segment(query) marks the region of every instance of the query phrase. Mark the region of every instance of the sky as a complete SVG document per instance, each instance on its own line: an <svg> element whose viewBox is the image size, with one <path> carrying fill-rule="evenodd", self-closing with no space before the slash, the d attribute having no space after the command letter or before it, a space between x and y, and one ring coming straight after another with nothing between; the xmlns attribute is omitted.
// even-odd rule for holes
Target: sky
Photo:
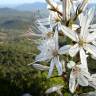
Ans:
<svg viewBox="0 0 96 96"><path fill-rule="evenodd" d="M13 4L20 4L27 3L40 2L45 2L45 0L0 0L0 5L4 5Z"/></svg>
<svg viewBox="0 0 96 96"><path fill-rule="evenodd" d="M13 4L22 4L27 3L40 2L45 2L45 0L0 0L0 5L4 5ZM96 3L96 0L88 0L94 3Z"/></svg>

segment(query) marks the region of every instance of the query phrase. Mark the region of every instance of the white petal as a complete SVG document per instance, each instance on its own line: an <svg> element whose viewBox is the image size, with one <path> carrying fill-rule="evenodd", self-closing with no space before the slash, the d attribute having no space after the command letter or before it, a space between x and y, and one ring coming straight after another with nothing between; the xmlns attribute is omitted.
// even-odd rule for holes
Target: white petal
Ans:
<svg viewBox="0 0 96 96"><path fill-rule="evenodd" d="M94 33L89 34L86 40L87 42L91 42L95 40L96 38L96 32L92 32Z"/></svg>
<svg viewBox="0 0 96 96"><path fill-rule="evenodd" d="M95 56L96 56L96 46L89 44L88 44L83 48L85 49L90 53Z"/></svg>
<svg viewBox="0 0 96 96"><path fill-rule="evenodd" d="M74 0L71 2L75 5L71 7L73 7L72 10L73 8L72 13L74 14L76 12L78 4L79 6L80 4L81 3L75 0Z"/></svg>
<svg viewBox="0 0 96 96"><path fill-rule="evenodd" d="M49 68L50 67L39 64L32 64L32 67L38 70L45 71L49 70Z"/></svg>
<svg viewBox="0 0 96 96"><path fill-rule="evenodd" d="M59 54L64 54L68 53L71 46L70 45L66 45L62 47L59 49Z"/></svg>
<svg viewBox="0 0 96 96"><path fill-rule="evenodd" d="M81 27L80 38L84 38L83 39L86 37L86 33L85 28L87 20L87 16L83 16L85 15L83 13L79 15L80 25Z"/></svg>
<svg viewBox="0 0 96 96"><path fill-rule="evenodd" d="M58 22L57 29L55 29L59 32L61 32L62 27L61 22Z"/></svg>
<svg viewBox="0 0 96 96"><path fill-rule="evenodd" d="M55 92L61 89L62 87L63 89L63 85L57 85L55 86L50 88L44 93L49 94Z"/></svg>
<svg viewBox="0 0 96 96"><path fill-rule="evenodd" d="M75 91L77 86L76 82L76 78L73 73L74 72L71 72L69 82L69 89L73 94L74 92Z"/></svg>
<svg viewBox="0 0 96 96"><path fill-rule="evenodd" d="M78 53L79 49L79 45L77 44L76 44L70 48L69 51L70 56L73 57Z"/></svg>
<svg viewBox="0 0 96 96"><path fill-rule="evenodd" d="M78 83L82 86L88 86L88 79L86 78L81 74L80 74L77 80Z"/></svg>
<svg viewBox="0 0 96 96"><path fill-rule="evenodd" d="M88 73L88 69L83 68L83 67L82 65L81 74L87 78L88 79L90 79L91 76L89 72Z"/></svg>
<svg viewBox="0 0 96 96"><path fill-rule="evenodd" d="M38 55L37 55L35 59L37 61L44 61L48 59L48 57L43 55L42 53Z"/></svg>
<svg viewBox="0 0 96 96"><path fill-rule="evenodd" d="M50 78L52 74L54 68L55 62L54 63L54 58L51 60L50 67L48 75L48 78Z"/></svg>
<svg viewBox="0 0 96 96"><path fill-rule="evenodd" d="M37 49L41 51L45 49L45 43L46 45L45 40L42 41L38 44L40 45L36 47L39 48Z"/></svg>
<svg viewBox="0 0 96 96"><path fill-rule="evenodd" d="M69 1L71 0L67 0L66 3L66 19L69 20L71 15L72 2Z"/></svg>
<svg viewBox="0 0 96 96"><path fill-rule="evenodd" d="M62 26L62 30L66 36L67 36L74 41L78 42L76 41L78 41L78 37L77 33L72 30L69 28L65 26Z"/></svg>
<svg viewBox="0 0 96 96"><path fill-rule="evenodd" d="M96 89L96 74L92 74L91 78L89 80L89 86L90 86Z"/></svg>
<svg viewBox="0 0 96 96"><path fill-rule="evenodd" d="M96 60L96 57L93 55L91 55L91 58L95 60Z"/></svg>
<svg viewBox="0 0 96 96"><path fill-rule="evenodd" d="M95 40L91 43L94 44L96 47L96 40Z"/></svg>
<svg viewBox="0 0 96 96"><path fill-rule="evenodd" d="M90 31L88 32L96 32L96 24L92 24L90 25L88 30Z"/></svg>
<svg viewBox="0 0 96 96"><path fill-rule="evenodd" d="M82 10L82 12L82 14L84 10L85 11L86 8L88 4L88 0L76 0L78 2L79 1L79 5L81 5L79 10Z"/></svg>
<svg viewBox="0 0 96 96"><path fill-rule="evenodd" d="M94 75L93 73L91 77L96 79L96 73Z"/></svg>
<svg viewBox="0 0 96 96"><path fill-rule="evenodd" d="M54 50L59 50L57 49L58 45L56 41L55 40L57 39L53 38L48 40L46 40L48 41L44 43L46 43L45 46L45 50L47 46L48 50L50 50L50 52ZM56 48L56 46L57 46L57 47Z"/></svg>
<svg viewBox="0 0 96 96"><path fill-rule="evenodd" d="M40 23L40 21L38 21L40 26L38 26L39 30L44 34L45 33L50 32L47 28Z"/></svg>
<svg viewBox="0 0 96 96"><path fill-rule="evenodd" d="M54 12L50 11L50 16L49 14L50 22L50 27L53 28L56 26L56 19L58 15L56 12Z"/></svg>
<svg viewBox="0 0 96 96"><path fill-rule="evenodd" d="M88 30L90 31L88 32L96 32L96 24L92 24L90 25Z"/></svg>
<svg viewBox="0 0 96 96"><path fill-rule="evenodd" d="M59 23L60 18L61 19L57 12L49 11L50 13L49 17L50 21L50 27L53 28ZM59 5L55 7L58 8L59 12L62 12L62 5ZM58 22L56 21L57 19L58 21Z"/></svg>
<svg viewBox="0 0 96 96"><path fill-rule="evenodd" d="M89 33L92 32L96 32L96 28L93 29L89 27L88 31Z"/></svg>
<svg viewBox="0 0 96 96"><path fill-rule="evenodd" d="M96 89L96 80L94 81L89 81L89 86L94 87L92 88Z"/></svg>
<svg viewBox="0 0 96 96"><path fill-rule="evenodd" d="M38 49L42 52L43 51L44 53L44 51L49 49L50 47L50 49L55 48L55 43L53 39L54 38L49 38L51 39L44 40L43 39L38 47Z"/></svg>
<svg viewBox="0 0 96 96"><path fill-rule="evenodd" d="M81 29L80 38L86 39L85 38L87 37L88 33L88 28L90 24L91 23L94 16L94 10L95 9L91 8L88 13L88 16L86 13L85 17L83 13L81 18L83 19L80 21L82 25L81 24Z"/></svg>
<svg viewBox="0 0 96 96"><path fill-rule="evenodd" d="M60 61L59 62L59 57L55 57L55 63L58 71L58 75L62 75L62 65Z"/></svg>
<svg viewBox="0 0 96 96"><path fill-rule="evenodd" d="M69 63L67 63L67 67L70 69L71 69L77 64L73 61L69 61Z"/></svg>
<svg viewBox="0 0 96 96"><path fill-rule="evenodd" d="M90 27L92 29L96 29L96 24L91 24Z"/></svg>
<svg viewBox="0 0 96 96"><path fill-rule="evenodd" d="M44 51L42 52L38 55L36 56L35 60L38 61L44 61L49 60L53 57L52 56L49 51L49 55L48 52Z"/></svg>
<svg viewBox="0 0 96 96"><path fill-rule="evenodd" d="M91 8L90 9L88 13L88 17L86 26L89 26L93 19L95 14L95 8L93 7Z"/></svg>
<svg viewBox="0 0 96 96"><path fill-rule="evenodd" d="M83 67L84 68L88 69L87 64L87 57L83 48L80 48L80 57L81 63Z"/></svg>
<svg viewBox="0 0 96 96"><path fill-rule="evenodd" d="M53 37L55 43L55 47L58 51L58 33L59 32L55 31L54 35L54 39Z"/></svg>
<svg viewBox="0 0 96 96"><path fill-rule="evenodd" d="M80 26L76 24L72 24L72 30L74 30L74 31L78 29Z"/></svg>

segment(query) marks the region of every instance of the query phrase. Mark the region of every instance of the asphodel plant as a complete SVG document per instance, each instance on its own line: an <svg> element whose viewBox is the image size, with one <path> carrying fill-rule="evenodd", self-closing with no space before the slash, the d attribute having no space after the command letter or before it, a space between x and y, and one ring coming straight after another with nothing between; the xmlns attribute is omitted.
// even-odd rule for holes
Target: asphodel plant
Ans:
<svg viewBox="0 0 96 96"><path fill-rule="evenodd" d="M57 75L63 79L69 86L70 93L76 93L77 88L80 86L84 86L93 87L95 90L96 88L96 75L95 73L93 74L90 73L88 67L88 63L87 61L89 57L93 57L90 59L95 59L96 61L96 25L94 24L93 23L95 11L95 7L88 8L88 0L61 0L57 2L56 2L53 0L46 0L47 4L48 4L50 25L50 29L47 28L41 24L40 25L38 28L41 30L41 39L39 44L37 48L41 51L39 55L37 55L34 63L28 65L31 65L36 69L43 71L48 71L48 78L54 77L54 74L52 74L55 68L57 69L58 73ZM58 95L63 96L64 93L61 92L61 89L66 86L59 84L60 85L53 86L44 93L49 94L53 92L57 92ZM45 62L49 63L49 66L43 65L40 64L41 61L45 61ZM62 46L62 44L60 44L60 38L62 37L64 38L62 38L64 42ZM38 63L39 61L39 65Z"/></svg>

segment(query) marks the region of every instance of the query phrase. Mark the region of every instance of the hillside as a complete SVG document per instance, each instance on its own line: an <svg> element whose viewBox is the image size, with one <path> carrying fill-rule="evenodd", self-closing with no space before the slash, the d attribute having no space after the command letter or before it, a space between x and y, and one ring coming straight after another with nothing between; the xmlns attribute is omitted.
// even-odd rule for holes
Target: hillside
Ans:
<svg viewBox="0 0 96 96"><path fill-rule="evenodd" d="M34 20L39 18L48 17L48 10L42 9L43 10L38 10L30 12L24 11L18 11L14 9L8 8L0 8L0 28L7 29L17 29L15 28L19 29L17 28L21 29L19 28L24 29L26 29L26 27L33 24L34 22L33 23Z"/></svg>
<svg viewBox="0 0 96 96"><path fill-rule="evenodd" d="M45 3L38 2L30 4L25 4L19 5L13 8L20 11L29 11L41 9L47 9L47 4Z"/></svg>
<svg viewBox="0 0 96 96"><path fill-rule="evenodd" d="M5 36L4 36L0 35L1 36L1 37L0 38L2 39L0 39L1 41L6 39L5 38L7 38L8 40L12 40L16 39L23 34L27 34L26 33L30 27L31 26L35 26L35 21L40 18L48 17L49 13L48 14L48 10L45 9L33 11L28 12L30 11L18 11L14 9L10 8L0 8L0 33L3 33L7 35ZM2 37L5 37L3 38L5 39L1 38ZM7 37L8 35L8 38Z"/></svg>

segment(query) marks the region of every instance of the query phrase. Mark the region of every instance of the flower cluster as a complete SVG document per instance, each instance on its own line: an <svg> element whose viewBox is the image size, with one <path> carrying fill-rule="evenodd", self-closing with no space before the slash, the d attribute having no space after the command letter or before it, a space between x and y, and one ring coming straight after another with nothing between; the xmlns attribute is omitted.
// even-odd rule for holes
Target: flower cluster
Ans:
<svg viewBox="0 0 96 96"><path fill-rule="evenodd" d="M36 56L35 62L39 62L44 61L48 62L50 65L50 67L41 65L39 64L33 64L34 67L40 70L49 70L48 74L48 78L50 78L54 69L55 65L58 71L58 75L60 76L64 75L63 73L67 74L66 70L70 72L69 84L69 88L70 92L74 93L78 85L83 86L90 86L96 89L96 75L94 74L89 73L87 59L90 55L95 58L96 56L96 25L92 23L93 21L94 16L95 8L93 8L87 9L88 0L65 0L61 0L61 1L57 3L52 0L46 0L47 4L48 2L48 7L50 14L49 18L50 20L50 29L48 29L41 24L40 25L39 27L42 33L41 39L42 39L38 47L38 48L41 52L40 54ZM50 93L49 91L51 90L52 93L52 88L53 88L53 92L56 90L61 90L59 89L63 87L62 86L56 87L56 86L47 90L46 93ZM61 36L64 40L62 41L64 41L63 45L60 44L60 40ZM60 57L63 56L63 61ZM71 73L70 71L71 69Z"/></svg>

